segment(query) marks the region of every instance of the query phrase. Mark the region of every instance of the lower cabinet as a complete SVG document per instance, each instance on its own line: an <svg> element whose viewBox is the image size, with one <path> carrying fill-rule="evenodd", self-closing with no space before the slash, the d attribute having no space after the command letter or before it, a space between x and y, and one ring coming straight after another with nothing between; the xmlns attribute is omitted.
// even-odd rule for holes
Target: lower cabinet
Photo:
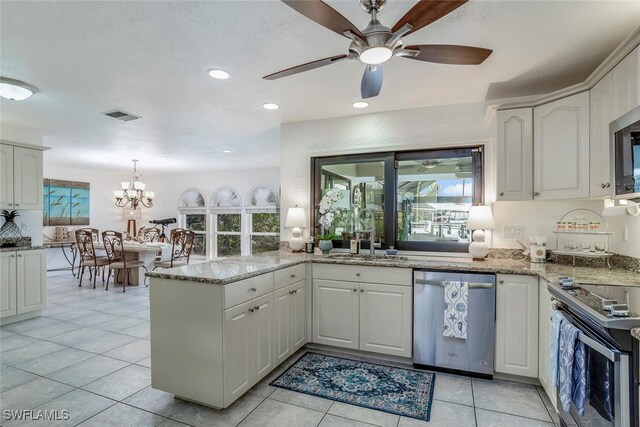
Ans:
<svg viewBox="0 0 640 427"><path fill-rule="evenodd" d="M496 337L495 372L538 378L538 278L534 276L498 274L497 279L498 283L496 297Z"/></svg>
<svg viewBox="0 0 640 427"><path fill-rule="evenodd" d="M274 294L270 293L226 310L224 314L224 358L225 362L224 377L224 397L225 407L229 405L275 368L274 335Z"/></svg>
<svg viewBox="0 0 640 427"><path fill-rule="evenodd" d="M23 251L0 252L0 318L22 314L41 309L46 307L46 256L44 250L27 250Z"/></svg>
<svg viewBox="0 0 640 427"><path fill-rule="evenodd" d="M386 284L355 282L318 278L324 274L315 275L313 282L313 342L345 348L355 349L405 357L412 357L412 291L410 269L405 279L404 270L398 277L397 282L403 284ZM340 266L332 266L349 269L354 267ZM352 277L362 277L356 273Z"/></svg>
<svg viewBox="0 0 640 427"><path fill-rule="evenodd" d="M277 365L285 360L305 344L306 340L306 313L305 306L306 302L305 293L305 281L303 280L283 288L279 289L274 292L274 319L275 351L275 361Z"/></svg>
<svg viewBox="0 0 640 427"><path fill-rule="evenodd" d="M548 290L548 282L541 278L539 281L539 347L538 378L550 399L554 407L556 407L556 389L553 385L552 380L548 373L551 330L551 324L552 306L551 295Z"/></svg>

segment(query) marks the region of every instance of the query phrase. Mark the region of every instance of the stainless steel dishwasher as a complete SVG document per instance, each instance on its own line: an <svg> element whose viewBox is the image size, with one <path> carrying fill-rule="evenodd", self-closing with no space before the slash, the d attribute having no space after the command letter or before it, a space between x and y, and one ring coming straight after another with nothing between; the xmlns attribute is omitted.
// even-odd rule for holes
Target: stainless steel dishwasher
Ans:
<svg viewBox="0 0 640 427"><path fill-rule="evenodd" d="M434 368L488 378L492 377L494 372L495 299L495 274L451 272L437 272L414 270L413 307L413 362L415 367ZM467 339L443 337L444 319L444 285L446 281L468 282L467 328Z"/></svg>

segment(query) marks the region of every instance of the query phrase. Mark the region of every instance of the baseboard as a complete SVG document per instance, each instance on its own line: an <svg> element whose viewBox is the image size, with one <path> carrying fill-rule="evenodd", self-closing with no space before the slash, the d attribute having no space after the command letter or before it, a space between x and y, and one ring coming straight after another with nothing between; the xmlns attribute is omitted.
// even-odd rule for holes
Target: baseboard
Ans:
<svg viewBox="0 0 640 427"><path fill-rule="evenodd" d="M6 325L20 321L27 320L36 317L42 316L42 310L35 310L35 311L24 313L18 315L10 316L0 319L0 326Z"/></svg>

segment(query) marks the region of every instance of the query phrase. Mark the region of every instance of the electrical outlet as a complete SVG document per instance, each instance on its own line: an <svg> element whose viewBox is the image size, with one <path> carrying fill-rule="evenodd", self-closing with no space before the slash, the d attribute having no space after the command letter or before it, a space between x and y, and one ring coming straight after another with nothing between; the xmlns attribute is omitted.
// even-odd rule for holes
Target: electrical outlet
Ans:
<svg viewBox="0 0 640 427"><path fill-rule="evenodd" d="M505 225L504 228L503 237L505 238L520 239L524 237L524 225Z"/></svg>

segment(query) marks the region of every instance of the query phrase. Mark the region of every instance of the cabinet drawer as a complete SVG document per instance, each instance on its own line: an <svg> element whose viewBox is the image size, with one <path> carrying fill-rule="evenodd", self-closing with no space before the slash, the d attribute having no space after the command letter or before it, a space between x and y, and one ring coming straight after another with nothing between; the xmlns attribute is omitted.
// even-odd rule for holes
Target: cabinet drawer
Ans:
<svg viewBox="0 0 640 427"><path fill-rule="evenodd" d="M293 283L306 279L306 264L300 264L295 266L294 266L275 271L274 274L274 289L279 289L283 287L287 286Z"/></svg>
<svg viewBox="0 0 640 427"><path fill-rule="evenodd" d="M357 282L391 284L407 286L411 286L412 282L412 270L407 268L378 267L326 264L313 264L313 279L335 280Z"/></svg>
<svg viewBox="0 0 640 427"><path fill-rule="evenodd" d="M273 291L273 273L267 273L265 274L236 282L230 283L224 286L225 303L223 307L228 308L240 304Z"/></svg>

